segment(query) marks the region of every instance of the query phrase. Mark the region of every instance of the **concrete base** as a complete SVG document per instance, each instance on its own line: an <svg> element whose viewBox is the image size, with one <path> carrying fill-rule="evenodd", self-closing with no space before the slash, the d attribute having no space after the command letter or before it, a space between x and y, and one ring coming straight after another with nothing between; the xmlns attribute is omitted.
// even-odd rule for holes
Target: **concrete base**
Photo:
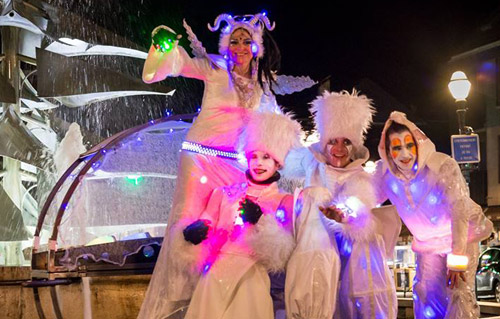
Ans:
<svg viewBox="0 0 500 319"><path fill-rule="evenodd" d="M68 285L57 286L56 290L63 318L68 319L136 319L151 277L150 275L132 275L128 276L113 276L86 278L81 282ZM32 288L22 288L21 282L30 280L31 271L29 267L0 267L0 319L39 319L36 308ZM406 293L406 297L398 296L398 319L413 319L413 301L410 293ZM47 319L55 319L51 296L50 287L39 288L42 308ZM500 303L480 301L481 313L484 318L500 315ZM87 299L89 307L84 306ZM83 282L88 281L88 285Z"/></svg>
<svg viewBox="0 0 500 319"><path fill-rule="evenodd" d="M151 275L138 275L136 276L124 276L88 278L90 290L84 295L85 289L83 283L77 283L65 286L57 286L56 289L63 318L76 319L135 319L142 303ZM32 288L24 288L18 283L0 282L0 299L1 319L38 319ZM39 288L42 307L47 319L56 318L52 304L50 287ZM90 308L85 309L84 304L87 295L90 301Z"/></svg>

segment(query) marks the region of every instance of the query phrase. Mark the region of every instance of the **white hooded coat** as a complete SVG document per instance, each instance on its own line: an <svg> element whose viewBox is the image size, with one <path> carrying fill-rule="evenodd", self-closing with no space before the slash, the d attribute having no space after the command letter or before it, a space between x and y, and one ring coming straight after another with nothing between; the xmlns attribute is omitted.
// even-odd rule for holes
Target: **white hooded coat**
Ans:
<svg viewBox="0 0 500 319"><path fill-rule="evenodd" d="M417 271L413 286L415 318L478 318L479 310L474 293L474 285L478 254L478 242L488 237L492 230L492 222L485 217L480 206L470 199L467 186L457 163L447 155L435 151L435 146L403 113L393 112L387 121L384 128L379 146L379 153L382 159L378 164L374 180L378 190L379 201L382 202L388 198L396 207L401 218L413 235L412 249L417 253ZM408 179L396 167L392 159L388 159L385 146L386 132L393 121L407 127L412 134L417 146L417 168L412 177ZM456 289L447 288L447 253L468 257L467 268L465 272L466 282L460 281Z"/></svg>

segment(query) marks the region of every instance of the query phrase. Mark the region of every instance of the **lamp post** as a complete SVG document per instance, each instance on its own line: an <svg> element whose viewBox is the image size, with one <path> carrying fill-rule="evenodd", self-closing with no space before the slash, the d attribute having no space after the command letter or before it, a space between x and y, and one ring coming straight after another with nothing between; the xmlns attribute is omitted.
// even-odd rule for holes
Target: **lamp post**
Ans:
<svg viewBox="0 0 500 319"><path fill-rule="evenodd" d="M467 135L471 136L474 132L471 126L465 126L465 117L467 109L466 104L466 99L468 96L471 88L471 84L464 72L460 71L457 71L452 74L448 87L457 104L457 109L456 111L458 119L459 133L461 135ZM453 156L460 164L460 169L468 185L471 181L470 177L471 171L475 169L479 160L475 160L462 158L457 159L454 152ZM459 150L463 148L469 150L474 149L467 141L461 145L454 143L452 135L452 142L453 146L458 146ZM479 159L479 140L476 135L476 152ZM458 139L462 141L462 138Z"/></svg>
<svg viewBox="0 0 500 319"><path fill-rule="evenodd" d="M461 71L457 71L452 74L448 87L457 104L457 110L456 110L458 118L459 132L461 134L471 134L473 131L471 127L465 126L465 115L467 110L466 103L466 99L468 96L471 88L471 84L464 72Z"/></svg>

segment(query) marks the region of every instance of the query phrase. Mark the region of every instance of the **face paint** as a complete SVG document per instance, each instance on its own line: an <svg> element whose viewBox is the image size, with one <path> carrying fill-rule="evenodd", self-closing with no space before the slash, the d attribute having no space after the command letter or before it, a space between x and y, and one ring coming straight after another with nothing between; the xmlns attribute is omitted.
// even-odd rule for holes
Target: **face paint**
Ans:
<svg viewBox="0 0 500 319"><path fill-rule="evenodd" d="M259 182L264 181L272 177L277 170L278 170L279 166L276 162L268 153L261 151L254 151L249 153L247 158L249 171L251 176L254 180Z"/></svg>
<svg viewBox="0 0 500 319"><path fill-rule="evenodd" d="M417 151L416 144L413 137L409 131L404 131L400 133L393 133L389 135L390 143L390 153L393 161L396 166L406 177L410 175L417 159Z"/></svg>
<svg viewBox="0 0 500 319"><path fill-rule="evenodd" d="M327 163L332 166L338 168L343 168L349 164L353 149L353 145L349 139L342 137L338 138L333 138L326 146L326 153Z"/></svg>

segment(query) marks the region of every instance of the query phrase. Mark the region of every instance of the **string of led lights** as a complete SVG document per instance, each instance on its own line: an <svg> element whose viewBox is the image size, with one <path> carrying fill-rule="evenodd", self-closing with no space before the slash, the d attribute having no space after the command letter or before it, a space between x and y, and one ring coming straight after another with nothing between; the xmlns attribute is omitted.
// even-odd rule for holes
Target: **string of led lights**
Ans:
<svg viewBox="0 0 500 319"><path fill-rule="evenodd" d="M200 154L205 155L220 157L233 159L237 159L241 156L237 152L225 151L195 143L186 141L183 141L181 149L183 150L193 152Z"/></svg>

